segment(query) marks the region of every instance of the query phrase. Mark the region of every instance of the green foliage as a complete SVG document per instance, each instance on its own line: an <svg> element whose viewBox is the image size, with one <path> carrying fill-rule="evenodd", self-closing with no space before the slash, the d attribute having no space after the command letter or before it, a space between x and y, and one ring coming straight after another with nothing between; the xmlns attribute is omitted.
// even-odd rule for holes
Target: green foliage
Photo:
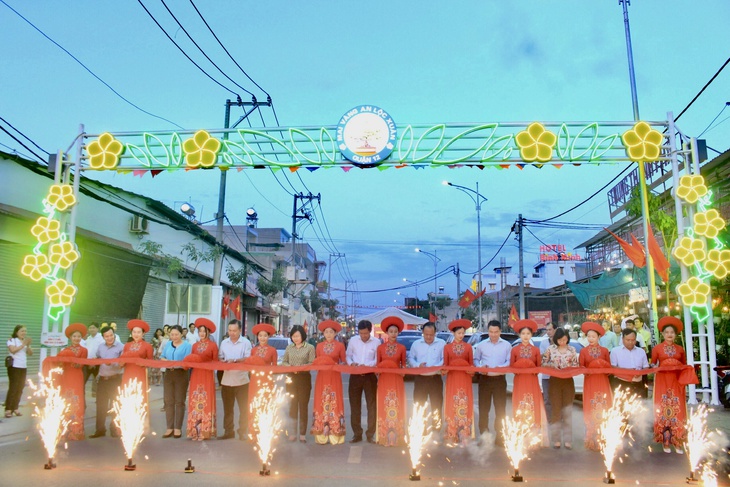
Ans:
<svg viewBox="0 0 730 487"><path fill-rule="evenodd" d="M340 313L337 311L336 307L339 303L339 301L335 299L330 299L322 298L321 300L322 304L322 308L327 311L328 318L336 321Z"/></svg>
<svg viewBox="0 0 730 487"><path fill-rule="evenodd" d="M434 305L436 309L441 310L450 306L451 306L452 302L452 298L448 296L443 296L441 295L436 297L434 301Z"/></svg>
<svg viewBox="0 0 730 487"><path fill-rule="evenodd" d="M310 308L309 307L308 311L316 316L319 316L319 313L323 306L323 301L319 293L316 288L310 291L309 300L308 299Z"/></svg>
<svg viewBox="0 0 730 487"><path fill-rule="evenodd" d="M240 294L244 293L246 290L247 277L251 274L251 270L245 262L240 268L236 269L230 264L227 265L226 270L226 274L231 285L231 288L235 290Z"/></svg>
<svg viewBox="0 0 730 487"><path fill-rule="evenodd" d="M270 299L285 289L287 284L284 274L284 270L281 266L273 270L271 281L261 277L259 278L256 285L257 289L262 296Z"/></svg>
<svg viewBox="0 0 730 487"><path fill-rule="evenodd" d="M650 192L647 193L647 204L649 211L649 219L653 227L657 229L661 235L664 245L666 255L671 248L677 235L677 228L676 219L662 208L661 199ZM641 218L642 214L642 206L639 186L635 186L632 190L629 201L626 206L627 215L637 218Z"/></svg>

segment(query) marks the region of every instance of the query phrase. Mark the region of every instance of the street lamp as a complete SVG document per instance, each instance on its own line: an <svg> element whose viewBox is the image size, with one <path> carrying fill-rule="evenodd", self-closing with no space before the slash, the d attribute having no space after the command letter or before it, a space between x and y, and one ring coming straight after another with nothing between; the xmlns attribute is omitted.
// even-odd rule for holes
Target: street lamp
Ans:
<svg viewBox="0 0 730 487"><path fill-rule="evenodd" d="M416 252L424 254L428 256L433 260L434 266L434 290L432 303L432 307L431 311L434 311L436 295L437 295L437 263L441 261L441 259L437 257L435 249L433 253L431 253L418 248L414 248Z"/></svg>
<svg viewBox="0 0 730 487"><path fill-rule="evenodd" d="M482 272L481 249L481 223L480 219L481 205L482 201L488 201L487 198L479 193L479 185L476 181L476 190L459 185L454 184L444 180L442 184L453 187L463 192L469 196L475 204L477 215L477 225L478 233L477 237L478 241L478 277L479 293L482 289ZM478 299L479 317L479 329L482 330L482 296L480 295Z"/></svg>
<svg viewBox="0 0 730 487"><path fill-rule="evenodd" d="M418 291L418 282L409 280L407 278L403 278L403 282L405 282L410 283L415 285L415 309L417 315L418 309L418 295L417 297Z"/></svg>

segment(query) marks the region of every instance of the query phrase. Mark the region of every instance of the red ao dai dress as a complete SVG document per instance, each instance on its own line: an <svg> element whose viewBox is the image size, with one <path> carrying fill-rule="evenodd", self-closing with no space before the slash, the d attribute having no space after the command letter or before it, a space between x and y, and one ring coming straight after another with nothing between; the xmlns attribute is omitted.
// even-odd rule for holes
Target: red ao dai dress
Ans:
<svg viewBox="0 0 730 487"><path fill-rule="evenodd" d="M472 378L467 372L450 370L447 374L444 403L444 415L446 428L444 440L448 442L464 443L474 435L473 412L473 401ZM447 344L444 348L443 354L444 360L444 366L473 366L473 348L467 343L462 341Z"/></svg>
<svg viewBox="0 0 730 487"><path fill-rule="evenodd" d="M344 399L342 381L340 371L319 370L317 374L315 383L313 401L313 421L311 431L317 444L325 444L329 441L332 445L344 443L346 431L345 426ZM334 340L318 343L316 349L316 356L313 365L334 365L346 362L346 350L344 344Z"/></svg>
<svg viewBox="0 0 730 487"><path fill-rule="evenodd" d="M378 378L377 393L377 419L376 442L384 446L396 446L403 445L405 441L406 401L404 379L402 375L382 372ZM387 341L379 346L377 350L377 366L384 368L402 368L406 366L406 349L404 345Z"/></svg>
<svg viewBox="0 0 730 487"><path fill-rule="evenodd" d="M602 419L603 411L611 407L612 403L612 393L607 374L585 374L583 397L584 420L586 429L585 438L585 447L590 450L600 451L598 440L598 429ZM580 350L579 361L580 367L595 368L611 368L609 350L599 345L590 345Z"/></svg>
<svg viewBox="0 0 730 487"><path fill-rule="evenodd" d="M206 440L216 437L216 410L215 371L199 368L192 368L188 392L188 416L186 428L188 438L196 440ZM206 338L193 344L191 354L186 357L186 361L195 362L209 362L218 360L218 348L215 342ZM188 360L190 356L196 357Z"/></svg>
<svg viewBox="0 0 730 487"><path fill-rule="evenodd" d="M537 373L527 373L519 374L515 373L512 399L513 417L517 417L517 412L520 411L522 416L529 424L534 424L538 429L541 425L541 409L543 405L543 400L542 393L538 384ZM533 345L524 345L522 343L512 348L510 359L510 367L527 368L537 367L541 365L542 361L539 348Z"/></svg>
<svg viewBox="0 0 730 487"><path fill-rule="evenodd" d="M255 438L257 434L255 420L255 412L253 407L254 401L259 391L265 387L271 388L273 385L273 380L271 376L272 371L262 372L257 372L251 371L248 396L249 402L249 418L248 422L249 428L249 434ZM251 356L245 359L245 363L252 365L264 365L275 366L277 363L278 355L275 348L267 345L265 346L258 345L252 348Z"/></svg>
<svg viewBox="0 0 730 487"><path fill-rule="evenodd" d="M145 367L130 363L127 363L124 368L122 380L122 388L136 378L140 383L146 407L148 407L148 393L147 368ZM154 357L154 352L151 345L143 340L125 343L121 358L138 358L152 360Z"/></svg>
<svg viewBox="0 0 730 487"><path fill-rule="evenodd" d="M66 418L69 422L66 438L69 440L81 440L85 439L84 428L85 398L85 393L83 371L83 366L75 363L63 363L63 373L60 378L60 390L61 394L69 405L69 409ZM71 357L85 359L88 357L88 350L81 346L69 346L58 353L58 357Z"/></svg>
<svg viewBox="0 0 730 487"><path fill-rule="evenodd" d="M667 446L670 444L682 449L687 435L685 424L687 415L686 408L686 385L699 383L693 369L688 368L682 371L656 372L654 381L653 398L655 416L654 425L654 440ZM664 366L686 365L686 357L684 349L679 345L663 342L653 348L651 362Z"/></svg>

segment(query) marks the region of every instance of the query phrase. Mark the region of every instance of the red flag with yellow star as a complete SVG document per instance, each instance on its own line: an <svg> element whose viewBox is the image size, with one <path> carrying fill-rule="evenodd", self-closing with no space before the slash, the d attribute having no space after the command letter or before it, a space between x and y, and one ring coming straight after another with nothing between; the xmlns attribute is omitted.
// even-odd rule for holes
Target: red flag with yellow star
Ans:
<svg viewBox="0 0 730 487"><path fill-rule="evenodd" d="M516 309L515 305L513 304L509 314L508 323L509 326L511 326L519 320L519 316Z"/></svg>
<svg viewBox="0 0 730 487"><path fill-rule="evenodd" d="M475 298L475 294L469 289L467 289L459 300L458 305L463 308L468 308L474 300Z"/></svg>

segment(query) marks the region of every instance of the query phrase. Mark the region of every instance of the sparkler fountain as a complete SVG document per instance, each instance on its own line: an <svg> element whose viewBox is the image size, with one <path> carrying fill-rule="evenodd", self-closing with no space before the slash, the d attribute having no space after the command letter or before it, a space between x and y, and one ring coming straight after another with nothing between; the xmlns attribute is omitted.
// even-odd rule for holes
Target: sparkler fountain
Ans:
<svg viewBox="0 0 730 487"><path fill-rule="evenodd" d="M520 462L524 459L528 458L529 449L540 444L542 440L540 433L532 429L532 425L530 419L522 411L518 410L514 418L507 417L503 421L502 431L504 443L505 451L514 470L514 474L512 477L512 482L523 482L523 478L520 474L519 470Z"/></svg>
<svg viewBox="0 0 730 487"><path fill-rule="evenodd" d="M269 463L274 452L273 446L273 442L282 427L282 422L278 415L278 410L285 398L285 394L280 386L278 388L274 381L267 378L260 378L260 387L251 404L252 411L254 412L254 420L253 424L254 428L258 454L262 464L262 470L258 471L261 476L266 476L270 475ZM267 374L269 373L259 372L257 374Z"/></svg>
<svg viewBox="0 0 730 487"><path fill-rule="evenodd" d="M144 439L144 429L146 420L147 412L144 402L144 396L141 383L133 378L129 383L120 388L120 392L116 400L113 405L113 410L115 414L114 420L121 433L121 439L128 461L124 468L125 471L132 471L136 470L136 466L133 462L133 456L135 451L138 446Z"/></svg>
<svg viewBox="0 0 730 487"><path fill-rule="evenodd" d="M686 479L687 483L697 483L699 479L695 476L700 468L700 463L702 459L712 448L717 446L708 437L707 425L708 411L706 404L702 404L690 410L687 419L687 437L685 447L690 467L690 475Z"/></svg>
<svg viewBox="0 0 730 487"><path fill-rule="evenodd" d="M603 482L607 484L615 484L615 477L612 471L613 464L617 453L623 442L623 438L628 434L630 439L632 438L630 432L633 426L628 421L633 415L645 410L639 397L635 394L630 394L619 386L614 395L613 402L610 408L604 409L602 420L599 426L599 443L601 452L604 458L606 473Z"/></svg>
<svg viewBox="0 0 730 487"><path fill-rule="evenodd" d="M409 454L411 463L411 473L408 480L415 481L420 481L421 479L418 469L424 446L431 440L431 428L428 424L430 418L426 413L429 404L420 405L414 402L413 411L408 426L408 438L407 438Z"/></svg>
<svg viewBox="0 0 730 487"><path fill-rule="evenodd" d="M37 387L30 381L34 396L45 403L43 407L39 407L38 402L34 406L34 416L38 418L38 430L48 457L48 462L44 465L44 469L49 470L57 467L53 461L59 440L65 435L70 420L66 419L69 406L61 394L60 388L53 385L53 374L59 374L63 370L59 368L54 368L49 371L48 377L41 377Z"/></svg>

